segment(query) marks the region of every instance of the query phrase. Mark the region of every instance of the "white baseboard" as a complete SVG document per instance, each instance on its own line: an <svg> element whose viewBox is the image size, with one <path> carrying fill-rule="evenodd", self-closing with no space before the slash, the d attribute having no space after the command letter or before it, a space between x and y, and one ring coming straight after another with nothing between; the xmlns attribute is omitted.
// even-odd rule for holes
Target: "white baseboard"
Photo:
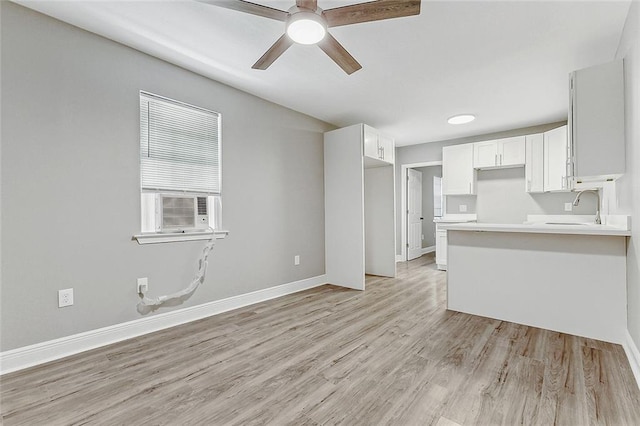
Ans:
<svg viewBox="0 0 640 426"><path fill-rule="evenodd" d="M421 255L427 254L430 253L435 252L436 248L436 246L429 246L431 247L426 247L421 249ZM405 259L403 255L396 255L396 260L395 258L396 263L405 261Z"/></svg>
<svg viewBox="0 0 640 426"><path fill-rule="evenodd" d="M69 336L3 352L0 353L0 375L20 370L92 349L171 327L197 320L232 310L326 284L326 276L322 275L257 291L178 310L164 313Z"/></svg>
<svg viewBox="0 0 640 426"><path fill-rule="evenodd" d="M622 346L623 346L625 352L628 359L637 384L640 389L640 351L634 342L627 329L626 334L626 339Z"/></svg>
<svg viewBox="0 0 640 426"><path fill-rule="evenodd" d="M436 246L430 246L428 247L422 248L422 255L430 253L435 252L436 248Z"/></svg>

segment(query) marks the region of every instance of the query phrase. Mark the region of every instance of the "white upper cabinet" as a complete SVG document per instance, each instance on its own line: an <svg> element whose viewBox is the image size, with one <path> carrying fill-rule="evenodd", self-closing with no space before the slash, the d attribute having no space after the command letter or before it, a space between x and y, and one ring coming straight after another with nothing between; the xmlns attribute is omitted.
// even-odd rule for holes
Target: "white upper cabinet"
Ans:
<svg viewBox="0 0 640 426"><path fill-rule="evenodd" d="M363 150L365 158L365 165L368 167L382 166L386 164L393 164L395 157L395 148L394 139L382 134L376 129L364 124L363 134L364 144Z"/></svg>
<svg viewBox="0 0 640 426"><path fill-rule="evenodd" d="M567 177L568 149L567 126L563 126L547 132L538 134L527 135L526 139L525 190L530 193L537 193L555 191L566 191L571 189L570 183Z"/></svg>
<svg viewBox="0 0 640 426"><path fill-rule="evenodd" d="M567 126L563 126L544 133L544 191L565 191L571 189L567 178L568 148Z"/></svg>
<svg viewBox="0 0 640 426"><path fill-rule="evenodd" d="M498 148L499 164L504 167L509 166L521 166L525 164L525 136L507 138L498 140Z"/></svg>
<svg viewBox="0 0 640 426"><path fill-rule="evenodd" d="M576 182L620 177L625 171L624 116L624 77L622 59L613 62L576 71L570 75L570 105L569 118L572 176Z"/></svg>
<svg viewBox="0 0 640 426"><path fill-rule="evenodd" d="M474 144L474 156L473 167L478 168L488 168L497 166L497 141L493 140L489 141L478 142Z"/></svg>
<svg viewBox="0 0 640 426"><path fill-rule="evenodd" d="M462 144L445 147L443 147L443 161L442 159L443 176L442 185L443 195L456 195L475 194L475 171L473 166L474 158L474 144Z"/></svg>
<svg viewBox="0 0 640 426"><path fill-rule="evenodd" d="M513 137L490 141L478 142L474 144L474 158L473 167L477 169L490 168L513 167L521 166L525 164L525 136Z"/></svg>
<svg viewBox="0 0 640 426"><path fill-rule="evenodd" d="M372 158L379 158L378 141L378 134L377 130L367 125L363 125L364 129L363 131L364 143L364 156Z"/></svg>
<svg viewBox="0 0 640 426"><path fill-rule="evenodd" d="M382 152L381 151L382 156L382 160L389 163L394 163L395 159L395 146L394 139L386 135L379 133L378 136L378 142Z"/></svg>
<svg viewBox="0 0 640 426"><path fill-rule="evenodd" d="M526 192L535 193L544 192L544 145L543 141L544 137L542 133L539 134L527 135L525 139L526 143L525 183L526 187Z"/></svg>

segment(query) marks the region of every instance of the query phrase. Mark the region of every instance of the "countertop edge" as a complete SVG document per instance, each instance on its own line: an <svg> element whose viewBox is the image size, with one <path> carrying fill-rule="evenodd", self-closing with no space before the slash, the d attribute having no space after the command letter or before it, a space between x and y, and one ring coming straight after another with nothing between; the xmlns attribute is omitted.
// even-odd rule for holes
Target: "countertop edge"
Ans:
<svg viewBox="0 0 640 426"><path fill-rule="evenodd" d="M440 224L441 229L456 231L487 232L520 233L553 234L578 235L590 235L626 237L631 236L631 231L626 229L606 228L589 227L577 225L529 225L507 224L490 224L468 223L459 223L455 224Z"/></svg>

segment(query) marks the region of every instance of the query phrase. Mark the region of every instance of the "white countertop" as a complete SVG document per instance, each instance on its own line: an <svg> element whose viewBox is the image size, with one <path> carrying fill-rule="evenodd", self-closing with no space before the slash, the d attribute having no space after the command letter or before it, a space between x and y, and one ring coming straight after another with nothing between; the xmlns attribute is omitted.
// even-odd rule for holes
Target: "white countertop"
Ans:
<svg viewBox="0 0 640 426"><path fill-rule="evenodd" d="M631 236L631 231L623 227L610 225L582 224L554 224L542 223L520 224L477 223L457 223L453 224L441 224L440 228L446 230L484 232L534 233L555 234L587 235L620 236Z"/></svg>
<svg viewBox="0 0 640 426"><path fill-rule="evenodd" d="M474 222L478 219L476 214L448 214L441 217L434 217L433 222L438 224L443 223L453 223Z"/></svg>

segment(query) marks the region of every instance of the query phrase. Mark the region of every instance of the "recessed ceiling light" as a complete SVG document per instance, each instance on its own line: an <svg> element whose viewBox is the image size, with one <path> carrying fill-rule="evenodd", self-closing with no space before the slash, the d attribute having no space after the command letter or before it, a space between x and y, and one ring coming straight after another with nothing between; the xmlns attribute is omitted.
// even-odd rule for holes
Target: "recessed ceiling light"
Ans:
<svg viewBox="0 0 640 426"><path fill-rule="evenodd" d="M326 36L326 24L320 16L312 12L303 12L305 11L292 14L286 26L286 33L296 43L309 45L318 43L320 41Z"/></svg>
<svg viewBox="0 0 640 426"><path fill-rule="evenodd" d="M474 120L475 120L475 116L471 114L460 114L462 115L457 115L449 118L447 121L450 124L463 124L468 123Z"/></svg>

